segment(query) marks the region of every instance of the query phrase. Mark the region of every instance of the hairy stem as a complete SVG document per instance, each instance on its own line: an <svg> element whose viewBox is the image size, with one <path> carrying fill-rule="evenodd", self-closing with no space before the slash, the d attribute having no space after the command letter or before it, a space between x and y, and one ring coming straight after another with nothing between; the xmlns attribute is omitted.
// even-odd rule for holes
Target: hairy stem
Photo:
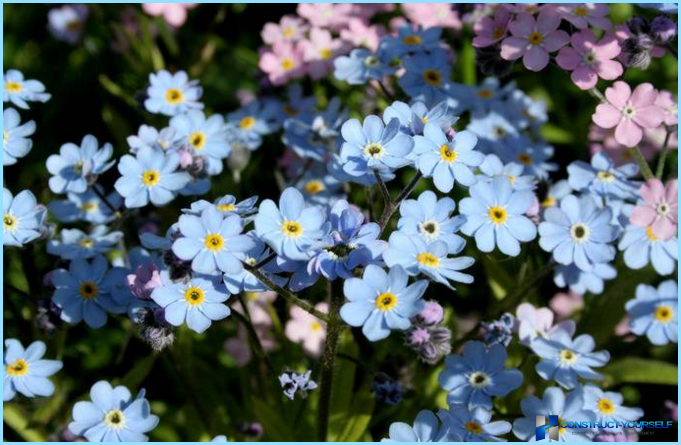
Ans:
<svg viewBox="0 0 681 445"><path fill-rule="evenodd" d="M379 236L383 233L393 215L397 210L404 199L406 199L413 190L422 176L421 172L417 170L417 172L407 186L403 189L395 200L387 203L379 220L380 231Z"/></svg>
<svg viewBox="0 0 681 445"><path fill-rule="evenodd" d="M653 173L650 167L644 157L642 153L638 147L630 148L630 153L632 157L638 165L645 180L653 179L654 177Z"/></svg>
<svg viewBox="0 0 681 445"><path fill-rule="evenodd" d="M672 131L668 127L666 130L666 134L663 146L661 155L657 165L656 172L655 176L659 179L661 179L663 175L665 166L666 158L668 154L669 148L669 142Z"/></svg>
<svg viewBox="0 0 681 445"><path fill-rule="evenodd" d="M377 170L373 170L375 176L384 201L384 204L387 208L391 203L391 197L386 185L382 179L379 172Z"/></svg>

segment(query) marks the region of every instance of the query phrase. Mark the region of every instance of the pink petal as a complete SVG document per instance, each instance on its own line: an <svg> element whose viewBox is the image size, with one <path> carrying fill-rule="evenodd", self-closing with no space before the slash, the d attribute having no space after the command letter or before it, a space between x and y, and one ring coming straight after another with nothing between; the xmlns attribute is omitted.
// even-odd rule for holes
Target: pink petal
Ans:
<svg viewBox="0 0 681 445"><path fill-rule="evenodd" d="M630 119L622 119L615 129L615 139L621 144L627 147L633 147L639 144L642 138L642 129Z"/></svg>
<svg viewBox="0 0 681 445"><path fill-rule="evenodd" d="M623 69L622 65L618 62L613 60L601 60L596 67L598 74L601 78L608 80L613 80L619 77L623 74Z"/></svg>
<svg viewBox="0 0 681 445"><path fill-rule="evenodd" d="M615 127L619 123L622 118L621 113L618 109L613 106L609 104L601 104L596 107L596 111L592 118L593 122L600 127L607 129Z"/></svg>
<svg viewBox="0 0 681 445"><path fill-rule="evenodd" d="M631 95L631 90L628 84L622 81L619 81L614 83L612 87L606 88L605 95L609 102L619 109L624 108Z"/></svg>
<svg viewBox="0 0 681 445"><path fill-rule="evenodd" d="M536 24L534 19L532 15L524 13L520 13L516 18L516 19L510 22L508 27L512 35L516 37L527 37L534 31Z"/></svg>
<svg viewBox="0 0 681 445"><path fill-rule="evenodd" d="M549 56L548 52L541 47L535 45L531 47L528 51L526 51L523 57L523 63L526 68L532 71L536 72L541 70L547 66L549 62Z"/></svg>
<svg viewBox="0 0 681 445"><path fill-rule="evenodd" d="M678 203L678 182L677 178L672 180L668 181L666 186L665 201L669 203Z"/></svg>
<svg viewBox="0 0 681 445"><path fill-rule="evenodd" d="M556 30L560 24L561 18L553 8L545 8L539 13L537 21L537 32L543 35L546 35Z"/></svg>
<svg viewBox="0 0 681 445"><path fill-rule="evenodd" d="M655 100L657 97L657 91L652 84L648 83L644 83L637 86L634 90L630 98L631 103L638 108L654 104Z"/></svg>
<svg viewBox="0 0 681 445"><path fill-rule="evenodd" d="M608 31L607 30L611 29L612 24L610 20L606 17L589 17L587 20L592 26L601 29Z"/></svg>
<svg viewBox="0 0 681 445"><path fill-rule="evenodd" d="M669 218L661 217L652 223L652 230L654 235L664 241L671 239L676 233L677 227L672 222Z"/></svg>
<svg viewBox="0 0 681 445"><path fill-rule="evenodd" d="M502 41L500 56L506 60L516 60L523 56L526 51L526 47L528 44L528 40L517 37L508 37Z"/></svg>
<svg viewBox="0 0 681 445"><path fill-rule="evenodd" d="M630 217L630 222L635 225L641 227L647 227L651 225L655 219L657 215L654 209L648 206L636 206L632 211Z"/></svg>
<svg viewBox="0 0 681 445"><path fill-rule="evenodd" d="M596 40L594 33L589 29L585 29L581 31L574 33L571 37L570 41L572 46L577 49L580 53L584 53L590 50L594 47Z"/></svg>
<svg viewBox="0 0 681 445"><path fill-rule="evenodd" d="M163 13L165 9L167 4L163 3L144 3L142 6L143 10L148 14L155 16L159 16Z"/></svg>
<svg viewBox="0 0 681 445"><path fill-rule="evenodd" d="M646 106L639 108L637 108L635 116L633 118L634 122L639 125L643 127L650 128L655 128L659 126L664 122L666 115L665 111L661 108L652 104L651 106Z"/></svg>
<svg viewBox="0 0 681 445"><path fill-rule="evenodd" d="M599 59L611 59L618 56L621 52L621 48L619 43L615 35L611 34L606 34L598 43L594 48L594 52L597 54Z"/></svg>
<svg viewBox="0 0 681 445"><path fill-rule="evenodd" d="M657 179L649 179L641 186L640 193L643 200L650 206L655 206L656 204L664 199L666 191L664 186L661 180Z"/></svg>
<svg viewBox="0 0 681 445"><path fill-rule="evenodd" d="M185 23L187 16L187 12L185 8L181 7L173 7L166 10L164 17L167 23L175 27L179 27Z"/></svg>
<svg viewBox="0 0 681 445"><path fill-rule="evenodd" d="M556 58L556 61L561 68L571 71L576 69L581 63L582 59L578 52L574 48L570 47L563 47L559 52Z"/></svg>
<svg viewBox="0 0 681 445"><path fill-rule="evenodd" d="M548 52L553 52L558 50L569 43L570 39L569 35L565 31L559 30L545 35L542 45Z"/></svg>
<svg viewBox="0 0 681 445"><path fill-rule="evenodd" d="M595 72L591 68L584 66L579 67L572 72L571 77L572 81L582 90L587 90L594 87L598 81L598 77Z"/></svg>
<svg viewBox="0 0 681 445"><path fill-rule="evenodd" d="M473 46L477 48L482 48L493 45L493 44L497 42L497 39L495 39L489 36L485 35L478 35L473 38L472 45Z"/></svg>
<svg viewBox="0 0 681 445"><path fill-rule="evenodd" d="M477 20L473 27L475 34L491 34L494 29L494 23L492 19L488 17L484 16Z"/></svg>

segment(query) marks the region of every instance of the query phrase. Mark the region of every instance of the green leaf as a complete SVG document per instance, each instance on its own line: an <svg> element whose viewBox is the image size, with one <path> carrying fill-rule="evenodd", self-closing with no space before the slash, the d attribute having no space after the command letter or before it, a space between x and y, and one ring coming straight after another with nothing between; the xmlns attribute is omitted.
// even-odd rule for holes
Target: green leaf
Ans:
<svg viewBox="0 0 681 445"><path fill-rule="evenodd" d="M614 362L605 367L603 371L607 378L615 383L640 383L670 385L678 386L678 366L674 364L656 360L633 357L629 357Z"/></svg>
<svg viewBox="0 0 681 445"><path fill-rule="evenodd" d="M258 421L261 423L269 441L284 442L294 441L294 437L288 424L284 420L282 413L276 410L268 403L260 399L254 398L251 401L253 405L254 411L257 415Z"/></svg>
<svg viewBox="0 0 681 445"><path fill-rule="evenodd" d="M356 365L353 361L337 356L332 387L331 406L330 412L328 437L329 441L337 441L339 436L343 431L346 426L351 409L352 399L353 394L351 390L354 386L354 382L356 370ZM351 332L346 329L341 334L339 348L339 352L351 357L358 357L358 348L352 337Z"/></svg>
<svg viewBox="0 0 681 445"><path fill-rule="evenodd" d="M46 441L46 437L40 432L30 427L29 424L28 418L23 410L16 405L8 403L3 403L3 423L8 426L27 442L42 442Z"/></svg>
<svg viewBox="0 0 681 445"><path fill-rule="evenodd" d="M158 355L154 353L138 361L132 369L125 374L118 384L125 386L132 391L134 391L140 387L152 370Z"/></svg>
<svg viewBox="0 0 681 445"><path fill-rule="evenodd" d="M375 400L369 387L362 387L354 398L351 411L352 414L347 417L345 427L337 442L356 442L363 437L367 429L372 416L375 404Z"/></svg>
<svg viewBox="0 0 681 445"><path fill-rule="evenodd" d="M574 140L572 133L551 123L543 124L540 129L540 133L547 141L551 143L566 144L572 143Z"/></svg>
<svg viewBox="0 0 681 445"><path fill-rule="evenodd" d="M489 255L484 254L479 257L485 269L486 276L488 277L488 282L495 298L498 299L503 299L516 284L514 280L505 268Z"/></svg>

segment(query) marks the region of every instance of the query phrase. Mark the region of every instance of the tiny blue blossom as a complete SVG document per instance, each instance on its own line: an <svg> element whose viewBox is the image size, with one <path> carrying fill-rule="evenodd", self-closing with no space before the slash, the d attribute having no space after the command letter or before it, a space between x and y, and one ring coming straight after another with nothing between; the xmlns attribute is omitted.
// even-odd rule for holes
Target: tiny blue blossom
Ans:
<svg viewBox="0 0 681 445"><path fill-rule="evenodd" d="M380 80L386 76L393 73L394 69L384 62L380 56L364 48L354 48L348 56L339 56L334 61L334 77L339 80L344 81L351 85L362 85L371 80Z"/></svg>
<svg viewBox="0 0 681 445"><path fill-rule="evenodd" d="M445 360L445 366L438 379L441 387L448 392L447 401L451 404L461 404L471 409L478 407L492 409L492 397L503 397L519 387L523 381L523 374L518 369L503 369L507 356L506 348L499 344L495 344L488 348L481 342L475 341L469 341L463 346L463 355L448 355Z"/></svg>
<svg viewBox="0 0 681 445"><path fill-rule="evenodd" d="M36 129L36 125L34 121L29 121L21 125L21 121L19 113L14 108L8 108L3 111L3 166L16 164L17 160L27 155L30 151L32 147L32 141L28 137L34 134Z"/></svg>
<svg viewBox="0 0 681 445"><path fill-rule="evenodd" d="M77 43L81 36L88 16L89 10L87 6L83 4L75 4L71 5L67 4L60 7L50 9L48 13L48 28L55 38L71 44Z"/></svg>
<svg viewBox="0 0 681 445"><path fill-rule="evenodd" d="M633 163L624 164L616 168L614 163L604 151L599 151L593 155L590 165L580 161L576 161L570 164L567 169L569 174L568 180L572 188L576 191L592 193L604 198L625 199L636 197L641 184L629 179L639 174L639 167Z"/></svg>
<svg viewBox="0 0 681 445"><path fill-rule="evenodd" d="M620 422L634 422L639 420L644 414L643 409L623 406L624 400L620 393L610 392L606 392L599 388L593 385L586 385L584 388L584 408L596 413L596 421L607 425L603 430L611 432L624 432Z"/></svg>
<svg viewBox="0 0 681 445"><path fill-rule="evenodd" d="M13 246L20 247L38 238L41 234L41 230L45 217L46 210L44 206L38 204L35 197L31 191L27 190L21 191L15 198L8 189L3 188L3 246Z"/></svg>
<svg viewBox="0 0 681 445"><path fill-rule="evenodd" d="M281 106L279 102L271 100L257 100L256 98L240 109L227 115L227 119L231 142L241 145L253 151L259 148L263 141L263 137L277 131L281 126L279 110Z"/></svg>
<svg viewBox="0 0 681 445"><path fill-rule="evenodd" d="M229 144L227 128L225 124L224 119L221 115L213 115L207 118L201 110L190 110L187 113L175 116L170 121L170 126L177 131L177 136L184 138L193 151L193 156L203 158L206 164L206 172L210 175L216 175L221 173L223 169L223 165L222 160L228 157L231 152L231 145Z"/></svg>
<svg viewBox="0 0 681 445"><path fill-rule="evenodd" d="M339 151L342 143L340 136L341 125L347 120L347 111L341 108L341 103L337 98L333 98L325 110L321 112L288 119L284 123L284 133L282 140L288 147L292 148L297 155L305 159L309 158L321 162L326 163L330 154L334 154ZM300 168L305 168L303 163Z"/></svg>
<svg viewBox="0 0 681 445"><path fill-rule="evenodd" d="M520 191L533 190L536 185L536 177L529 175L524 175L525 166L516 162L511 162L504 164L498 156L494 154L488 154L480 165L479 169L481 173L477 175L478 182L484 182L491 183L495 178L500 177L507 179L514 190Z"/></svg>
<svg viewBox="0 0 681 445"><path fill-rule="evenodd" d="M51 396L54 392L54 384L47 378L60 370L64 364L57 360L46 360L42 359L46 351L46 345L41 341L32 342L25 350L19 341L15 339L7 339L4 343L5 347L3 353L4 376L3 381L3 403L12 400L17 392L29 398Z"/></svg>
<svg viewBox="0 0 681 445"><path fill-rule="evenodd" d="M62 229L58 238L51 239L47 245L47 252L67 260L82 259L88 259L101 254L106 254L115 248L123 236L123 232L115 231L109 233L109 229L103 225L99 225L92 228L89 234L78 229Z"/></svg>
<svg viewBox="0 0 681 445"><path fill-rule="evenodd" d="M383 381L379 381L378 378L375 378L372 387L372 391L374 398L378 401L390 406L397 406L402 400L406 391L405 387L397 381L387 379Z"/></svg>
<svg viewBox="0 0 681 445"><path fill-rule="evenodd" d="M491 422L492 412L482 407L468 408L466 406L457 404L450 404L449 410L441 410L437 413L443 421L444 425L449 428L454 437L459 436L461 441L466 442L498 442L505 441L505 439L498 437L511 431L512 425L506 421L497 421Z"/></svg>
<svg viewBox="0 0 681 445"><path fill-rule="evenodd" d="M497 177L491 183L479 182L468 190L471 196L460 201L460 213L466 217L466 221L461 230L464 234L475 237L477 248L483 252L492 252L496 246L503 253L510 256L517 256L520 252L520 242L527 242L532 240L536 237L537 231L536 227L532 221L524 215L534 203L534 194L529 191L514 191L510 183L506 178Z"/></svg>
<svg viewBox="0 0 681 445"><path fill-rule="evenodd" d="M46 163L47 169L52 176L48 183L50 188L54 193L61 194L68 192L82 193L86 191L89 185L96 181L97 176L105 172L115 164L115 160L110 160L113 154L113 146L109 143L105 143L100 149L97 139L91 135L86 135L83 139L80 146L70 143L63 144L60 149L60 153L51 155L47 159Z"/></svg>
<svg viewBox="0 0 681 445"><path fill-rule="evenodd" d="M544 209L555 206L566 196L572 193L572 189L569 184L567 180L560 180L550 185L543 199L540 203L541 208Z"/></svg>
<svg viewBox="0 0 681 445"><path fill-rule="evenodd" d="M42 82L35 80L25 80L23 75L20 71L13 69L9 69L3 76L4 85L3 96L3 102L9 102L22 109L29 109L27 102L45 102L49 100L51 95L45 92L45 87Z"/></svg>
<svg viewBox="0 0 681 445"><path fill-rule="evenodd" d="M186 323L188 328L200 334L209 328L213 321L221 320L229 316L231 312L230 308L223 303L231 296L223 284L219 284L215 278L196 276L187 281L173 282L167 272L161 272L161 278L163 285L154 289L151 295L152 300L164 309L164 316L166 321L173 326L179 326Z"/></svg>
<svg viewBox="0 0 681 445"><path fill-rule="evenodd" d="M652 230L651 226L645 228L632 224L628 224L618 245L619 250L624 252L624 261L627 266L632 269L640 269L651 263L658 274L663 275L668 275L673 273L676 267L678 260L678 241L677 237L673 237L666 241L656 237Z"/></svg>
<svg viewBox="0 0 681 445"><path fill-rule="evenodd" d="M198 216L206 207L213 206L224 216L232 213L236 214L245 219L252 216L258 210L254 207L259 197L255 196L251 197L239 202L238 203L236 197L229 195L224 195L223 197L219 198L212 203L205 200L199 200L192 203L189 209L183 209L184 214L185 213L193 214Z"/></svg>
<svg viewBox="0 0 681 445"><path fill-rule="evenodd" d="M626 302L626 309L631 319L630 324L632 332L638 335L646 335L653 345L665 345L671 342L678 343L678 286L676 281L668 280L661 283L657 289L647 284L639 284L636 289L636 298Z"/></svg>
<svg viewBox="0 0 681 445"><path fill-rule="evenodd" d="M283 390L284 395L290 400L294 400L296 394L299 394L302 398L306 398L308 392L317 388L316 382L311 379L311 369L302 374L299 374L289 371L282 373L279 377L280 384Z"/></svg>
<svg viewBox="0 0 681 445"><path fill-rule="evenodd" d="M506 117L496 112L492 112L484 115L473 115L470 122L466 128L478 137L478 149L484 153L489 154L499 154L509 149L513 140L518 137L518 129Z"/></svg>
<svg viewBox="0 0 681 445"><path fill-rule="evenodd" d="M414 137L414 147L413 156L416 160L416 166L426 178L432 177L435 186L440 192L449 193L457 182L464 186L469 187L476 183L476 177L473 172L474 168L479 166L484 161L484 155L474 150L477 143L477 137L469 131L458 132L451 141L438 125L434 123L429 123L425 125L423 136L418 135Z"/></svg>
<svg viewBox="0 0 681 445"><path fill-rule="evenodd" d="M53 201L48 204L48 208L53 217L61 222L70 222L84 221L93 224L105 224L111 221L114 217L113 212L91 187L84 193L67 193L67 199ZM115 190L106 197L107 201L115 208L119 208L122 204L122 198ZM98 187L100 192L102 192L102 188L96 184L94 187Z"/></svg>
<svg viewBox="0 0 681 445"><path fill-rule="evenodd" d="M448 89L451 85L451 64L449 61L450 56L443 49L437 48L428 53L420 53L405 59L403 63L405 72L397 81L402 90L414 100L422 101L428 104L433 104L446 99Z"/></svg>
<svg viewBox="0 0 681 445"><path fill-rule="evenodd" d="M294 185L298 189L303 193L306 203L311 205L328 206L332 206L345 196L342 191L343 183L327 172L326 165L320 163L316 163L313 167L309 168Z"/></svg>
<svg viewBox="0 0 681 445"><path fill-rule="evenodd" d="M68 426L69 432L84 437L90 442L148 442L148 437L144 434L154 429L159 421L158 416L151 414L149 402L144 398L145 394L144 388L134 399L126 387L122 386L112 387L107 381L99 381L93 385L90 391L90 401L80 401L75 404L72 412L73 420Z"/></svg>
<svg viewBox="0 0 681 445"><path fill-rule="evenodd" d="M410 443L419 442L456 442L462 439L456 435L445 425L443 425L436 415L432 412L427 410L422 410L417 415L412 426L403 422L395 422L390 425L389 430L389 438L383 438L380 442L406 442Z"/></svg>
<svg viewBox="0 0 681 445"><path fill-rule="evenodd" d="M348 278L344 284L344 294L348 302L343 305L340 312L342 319L351 326L356 327L362 326L362 331L366 338L373 342L387 338L392 329L405 330L411 326L410 318L419 313L423 309L425 302L421 299L428 285L427 280L420 280L408 286L408 275L401 266L392 267L387 274L380 266L370 265L365 268L362 278Z"/></svg>
<svg viewBox="0 0 681 445"><path fill-rule="evenodd" d="M203 105L200 101L203 90L198 80L189 80L186 72L182 71L172 74L165 70L149 74L149 86L147 89L147 94L148 98L144 101L144 105L147 111L170 116L175 116L181 114L193 109L203 109Z"/></svg>
<svg viewBox="0 0 681 445"><path fill-rule="evenodd" d="M417 235L423 238L426 242L441 241L446 243L451 252L461 243L462 238L455 234L465 222L465 218L461 216L450 217L456 207L455 201L448 197L438 200L436 194L428 190L420 194L417 200L407 199L402 202L399 209L401 217L397 223L398 230L408 235Z"/></svg>
<svg viewBox="0 0 681 445"><path fill-rule="evenodd" d="M437 27L422 29L413 27L409 24L402 24L397 31L397 35L384 37L381 41L379 45L380 50L385 52L391 58L396 57L400 57L406 54L421 53L419 52L430 51L438 47L440 43L439 41L442 33L442 29Z"/></svg>
<svg viewBox="0 0 681 445"><path fill-rule="evenodd" d="M583 295L589 292L595 295L603 292L604 288L604 281L614 279L617 275L617 269L607 262L594 264L592 270L588 272L584 272L580 268L573 264L567 266L563 265L558 265L554 271L554 282L558 287L563 288L569 287L572 292Z"/></svg>
<svg viewBox="0 0 681 445"><path fill-rule="evenodd" d="M239 274L225 274L223 278L229 292L233 294L237 294L243 292L261 292L269 290L266 286L259 281L245 266ZM238 252L234 255L243 263L250 266L256 266L270 257L271 251L260 238L258 238L254 230L247 233L253 243L253 247L249 250L245 252ZM261 265L261 269L269 273L269 278L279 285L284 285L286 280L273 273L281 272L274 260L271 260Z"/></svg>
<svg viewBox="0 0 681 445"><path fill-rule="evenodd" d="M444 131L450 130L452 126L458 119L451 111L446 101L441 102L437 104L430 109L422 102L414 102L411 106L403 102L395 101L383 111L383 121L387 124L393 119L397 119L401 125L401 131L410 135L418 135L423 133L425 125L429 123L437 125Z"/></svg>
<svg viewBox="0 0 681 445"><path fill-rule="evenodd" d="M147 147L163 151L174 151L179 150L181 146L188 141L178 134L177 130L171 127L164 128L160 131L151 126L145 125L140 125L137 135L132 135L127 137L127 141L130 148L130 153L137 153L142 147Z"/></svg>
<svg viewBox="0 0 681 445"><path fill-rule="evenodd" d="M479 86L472 86L456 83L452 83L449 89L450 101L456 103L455 112L460 114L466 111L470 111L475 114L480 115L496 109L502 108L503 104L509 97L515 89L515 82L511 81L501 86L499 79L492 77L487 77Z"/></svg>
<svg viewBox="0 0 681 445"><path fill-rule="evenodd" d="M525 137L520 137L511 141L509 145L509 149L500 154L505 162L516 162L524 166L523 174L533 176L541 180L545 180L549 178L550 173L558 170L558 165L548 160L554 156L554 148L546 143L540 142L533 142Z"/></svg>
<svg viewBox="0 0 681 445"><path fill-rule="evenodd" d="M481 322L481 326L484 332L484 343L489 346L498 343L507 348L513 338L514 330L516 326L515 317L509 313L504 313L498 320L494 320L490 322Z"/></svg>

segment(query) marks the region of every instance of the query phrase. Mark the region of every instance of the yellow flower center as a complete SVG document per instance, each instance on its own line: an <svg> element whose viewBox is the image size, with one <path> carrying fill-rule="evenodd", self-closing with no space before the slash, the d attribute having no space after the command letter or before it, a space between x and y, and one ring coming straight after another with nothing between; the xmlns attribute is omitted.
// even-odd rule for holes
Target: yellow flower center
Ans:
<svg viewBox="0 0 681 445"><path fill-rule="evenodd" d="M450 163L456 161L457 157L457 152L448 145L447 144L443 144L440 148L440 154L443 161Z"/></svg>
<svg viewBox="0 0 681 445"><path fill-rule="evenodd" d="M512 175L508 174L506 174L506 176L510 183L513 184L516 182L516 177Z"/></svg>
<svg viewBox="0 0 681 445"><path fill-rule="evenodd" d="M648 226L646 230L646 235L647 237L651 242L658 241L658 239L655 235L652 230L652 226Z"/></svg>
<svg viewBox="0 0 681 445"><path fill-rule="evenodd" d="M534 45L538 45L542 42L544 38L543 35L537 32L532 32L534 33L531 33L528 39L531 44Z"/></svg>
<svg viewBox="0 0 681 445"><path fill-rule="evenodd" d="M544 207L551 207L555 205L556 204L556 200L555 198L551 196L547 196L542 202L541 205Z"/></svg>
<svg viewBox="0 0 681 445"><path fill-rule="evenodd" d="M561 417L559 417L559 423L558 421L559 429L559 435L560 435L564 434L567 429L560 426L565 420Z"/></svg>
<svg viewBox="0 0 681 445"><path fill-rule="evenodd" d="M578 15L579 16L584 17L588 16L588 12L586 8L582 6L578 6L573 9L574 14Z"/></svg>
<svg viewBox="0 0 681 445"><path fill-rule="evenodd" d="M213 251L218 251L222 249L224 245L224 240L221 235L215 234L209 234L205 239L204 243L207 249Z"/></svg>
<svg viewBox="0 0 681 445"><path fill-rule="evenodd" d="M255 292L250 292L246 293L246 299L249 301L257 301L259 298L259 293Z"/></svg>
<svg viewBox="0 0 681 445"><path fill-rule="evenodd" d="M378 158L378 159L382 158L385 153L385 148L381 144L377 143L369 143L364 147L363 152L365 155L374 158Z"/></svg>
<svg viewBox="0 0 681 445"><path fill-rule="evenodd" d="M505 35L506 31L505 29L500 27L496 27L493 32L492 35L492 37L496 40L500 39Z"/></svg>
<svg viewBox="0 0 681 445"><path fill-rule="evenodd" d="M205 297L205 292L200 288L195 286L187 289L184 294L185 299L189 305L196 306L194 305L199 305L204 301Z"/></svg>
<svg viewBox="0 0 681 445"><path fill-rule="evenodd" d="M608 171L602 170L597 173L597 177L600 181L604 182L609 183L613 182L615 178L613 174L612 173Z"/></svg>
<svg viewBox="0 0 681 445"><path fill-rule="evenodd" d="M423 77L426 82L427 83L432 86L437 86L441 84L442 80L441 74L436 70L434 69L428 69L423 72Z"/></svg>
<svg viewBox="0 0 681 445"><path fill-rule="evenodd" d="M284 105L283 109L286 114L290 116L296 116L298 113L298 111L288 104L287 104L285 105Z"/></svg>
<svg viewBox="0 0 681 445"><path fill-rule="evenodd" d="M500 206L494 206L489 209L488 214L491 221L497 225L502 224L507 220L507 212L505 208Z"/></svg>
<svg viewBox="0 0 681 445"><path fill-rule="evenodd" d="M426 117L425 116L421 117L421 120L423 124L427 124L429 121L430 120Z"/></svg>
<svg viewBox="0 0 681 445"><path fill-rule="evenodd" d="M469 433L473 434L478 435L482 433L482 426L478 423L474 421L468 421L466 424L466 428Z"/></svg>
<svg viewBox="0 0 681 445"><path fill-rule="evenodd" d="M385 292L377 296L375 303L377 308L382 311L388 311L392 309L397 305L398 299L393 293L389 292Z"/></svg>
<svg viewBox="0 0 681 445"><path fill-rule="evenodd" d="M90 213L97 211L99 207L99 205L97 201L90 201L82 204L80 208L83 212Z"/></svg>
<svg viewBox="0 0 681 445"><path fill-rule="evenodd" d="M6 370L9 375L13 377L24 376L28 371L28 365L26 361L22 359L18 359L12 363L7 365Z"/></svg>
<svg viewBox="0 0 681 445"><path fill-rule="evenodd" d="M314 321L316 322L312 322L311 326L311 330L315 332L317 332L321 330L322 329L322 325L318 322Z"/></svg>
<svg viewBox="0 0 681 445"><path fill-rule="evenodd" d="M160 180L160 174L158 171L154 170L148 170L143 173L142 177L142 181L145 186L150 187L157 185Z"/></svg>
<svg viewBox="0 0 681 445"><path fill-rule="evenodd" d="M171 88L166 91L165 96L166 101L172 105L176 105L182 102L183 102L184 98L183 92L176 88Z"/></svg>
<svg viewBox="0 0 681 445"><path fill-rule="evenodd" d="M89 300L93 299L97 296L99 292L98 287L94 282L87 281L80 283L79 289L79 293L81 297Z"/></svg>
<svg viewBox="0 0 681 445"><path fill-rule="evenodd" d="M11 82L6 82L4 85L5 90L6 90L12 93L18 93L22 91L23 90L23 86L22 84L18 82L14 82L10 81Z"/></svg>
<svg viewBox="0 0 681 445"><path fill-rule="evenodd" d="M615 412L615 407L611 400L604 398L602 398L598 400L598 408L601 413L606 414L611 414Z"/></svg>
<svg viewBox="0 0 681 445"><path fill-rule="evenodd" d="M301 225L295 221L286 221L282 224L281 229L284 234L289 237L296 238L302 235L303 230Z"/></svg>
<svg viewBox="0 0 681 445"><path fill-rule="evenodd" d="M568 349L563 349L565 350L561 350L559 355L559 359L562 364L568 365L572 365L577 362L578 356L578 355L572 351Z"/></svg>
<svg viewBox="0 0 681 445"><path fill-rule="evenodd" d="M420 36L416 35L410 35L403 38L403 43L406 45L417 45L421 44L422 40Z"/></svg>
<svg viewBox="0 0 681 445"><path fill-rule="evenodd" d="M528 154L524 153L520 153L517 157L517 160L521 163L525 165L531 165L532 163L532 159Z"/></svg>
<svg viewBox="0 0 681 445"><path fill-rule="evenodd" d="M590 232L589 228L585 225L581 223L577 223L572 226L570 230L570 234L573 241L577 243L582 243L586 242L589 238Z"/></svg>
<svg viewBox="0 0 681 445"><path fill-rule="evenodd" d="M9 135L4 129L3 132L3 146L4 148L9 140Z"/></svg>
<svg viewBox="0 0 681 445"><path fill-rule="evenodd" d="M425 252L420 254L417 257L417 262L425 266L430 267L437 267L439 264L440 260L436 257L429 253Z"/></svg>
<svg viewBox="0 0 681 445"><path fill-rule="evenodd" d="M287 27L283 29L282 32L283 37L288 38L289 38L293 37L295 33L295 29L290 27Z"/></svg>
<svg viewBox="0 0 681 445"><path fill-rule="evenodd" d="M3 216L3 229L11 231L15 229L17 224L17 219L13 216L9 214L5 213Z"/></svg>
<svg viewBox="0 0 681 445"><path fill-rule="evenodd" d="M325 187L322 181L318 180L309 180L305 185L305 191L310 194L313 195L317 194L325 190Z"/></svg>
<svg viewBox="0 0 681 445"><path fill-rule="evenodd" d="M488 99L492 97L493 97L493 92L488 89L480 89L478 92L478 96L483 99Z"/></svg>
<svg viewBox="0 0 681 445"><path fill-rule="evenodd" d="M332 52L330 49L326 48L319 51L319 54L321 58L327 60L331 58L332 56Z"/></svg>
<svg viewBox="0 0 681 445"><path fill-rule="evenodd" d="M255 118L251 116L246 116L239 121L239 127L244 130L247 130L254 126L256 122Z"/></svg>
<svg viewBox="0 0 681 445"><path fill-rule="evenodd" d="M195 150L201 150L204 146L206 142L206 138L204 134L204 133L197 131L195 132L189 136L189 142L191 143Z"/></svg>
<svg viewBox="0 0 681 445"><path fill-rule="evenodd" d="M122 429L125 425L126 421L124 413L120 410L116 409L111 410L105 415L104 422L107 427L111 429L117 430Z"/></svg>
<svg viewBox="0 0 681 445"><path fill-rule="evenodd" d="M235 205L231 204L227 205L218 205L216 206L217 210L224 212L232 211L235 209Z"/></svg>
<svg viewBox="0 0 681 445"><path fill-rule="evenodd" d="M655 315L656 320L661 323L666 324L673 320L673 311L671 307L666 305L661 305L656 308Z"/></svg>
<svg viewBox="0 0 681 445"><path fill-rule="evenodd" d="M281 66L285 71L289 71L295 67L295 65L294 61L290 58L286 58L281 61Z"/></svg>
<svg viewBox="0 0 681 445"><path fill-rule="evenodd" d="M93 248L95 243L94 242L91 238L87 237L84 237L79 241L79 245L82 247L87 248Z"/></svg>

